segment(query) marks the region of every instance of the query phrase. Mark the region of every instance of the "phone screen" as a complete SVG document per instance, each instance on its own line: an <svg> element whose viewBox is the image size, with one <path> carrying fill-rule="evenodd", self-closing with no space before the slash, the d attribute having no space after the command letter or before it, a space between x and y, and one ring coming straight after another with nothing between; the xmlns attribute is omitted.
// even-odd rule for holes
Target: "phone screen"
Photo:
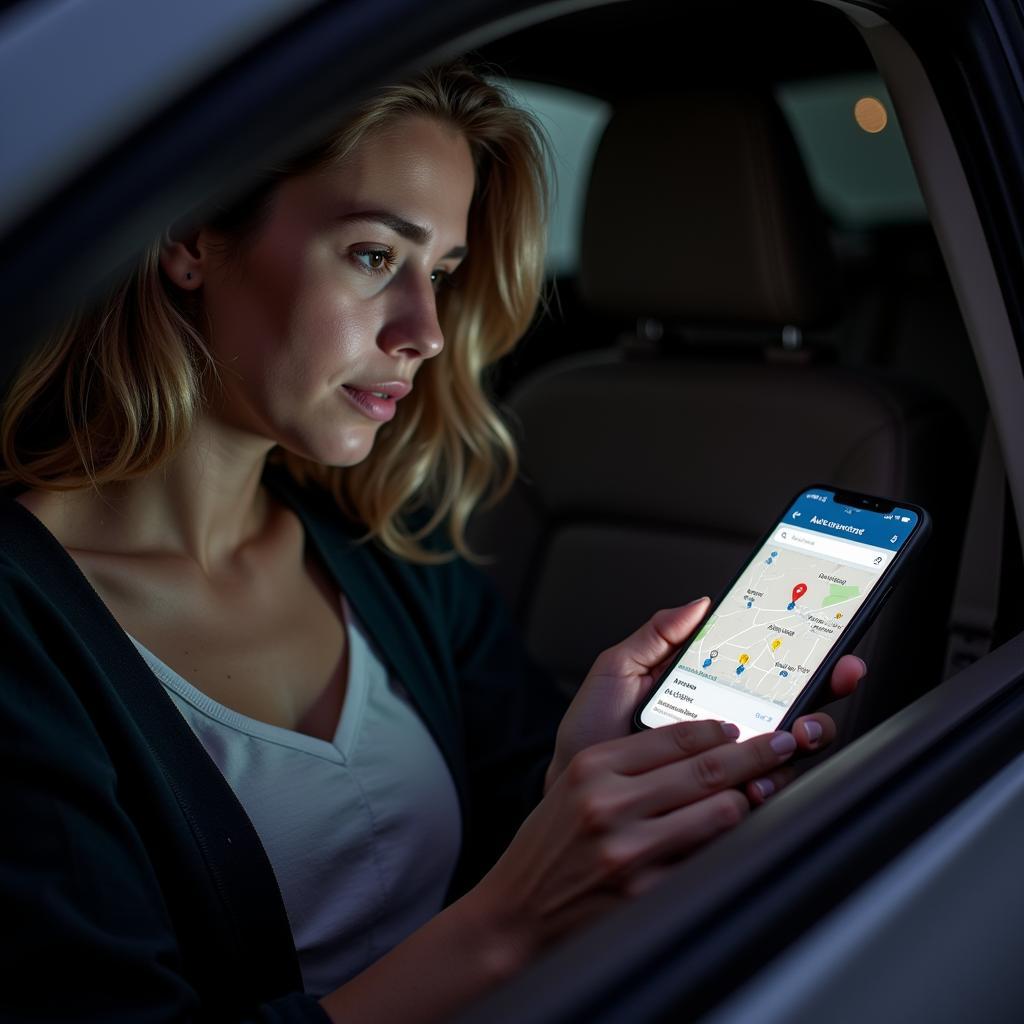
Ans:
<svg viewBox="0 0 1024 1024"><path fill-rule="evenodd" d="M691 719L720 719L737 725L742 739L775 729L880 581L918 524L918 513L897 506L883 513L838 502L835 491L820 488L805 491L797 498L655 690L639 716L645 726L656 727Z"/></svg>

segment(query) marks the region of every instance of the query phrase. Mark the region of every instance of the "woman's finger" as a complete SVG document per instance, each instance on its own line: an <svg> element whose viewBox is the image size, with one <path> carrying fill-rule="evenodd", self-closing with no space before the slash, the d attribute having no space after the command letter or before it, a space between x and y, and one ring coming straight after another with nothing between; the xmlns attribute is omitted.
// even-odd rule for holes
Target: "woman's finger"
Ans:
<svg viewBox="0 0 1024 1024"><path fill-rule="evenodd" d="M793 725L792 733L800 750L809 752L821 750L831 744L835 739L837 728L833 719L828 714L819 712L799 718Z"/></svg>
<svg viewBox="0 0 1024 1024"><path fill-rule="evenodd" d="M736 789L728 789L667 814L637 822L634 827L636 836L642 838L643 853L634 864L634 868L678 859L740 823L750 811L750 805L746 797Z"/></svg>
<svg viewBox="0 0 1024 1024"><path fill-rule="evenodd" d="M642 895L658 885L671 870L671 865L652 864L652 865L639 869L629 876L624 888L624 895L635 898Z"/></svg>
<svg viewBox="0 0 1024 1024"><path fill-rule="evenodd" d="M753 806L759 806L788 785L798 776L796 769L789 767L783 767L746 785L744 791L748 799Z"/></svg>
<svg viewBox="0 0 1024 1024"><path fill-rule="evenodd" d="M778 770L796 751L796 743L789 733L780 731L755 737L743 743L724 744L712 747L690 758L658 768L635 780L630 805L630 812L638 817L652 817L671 812L677 808L698 802L715 793L743 786L751 780L767 776Z"/></svg>
<svg viewBox="0 0 1024 1024"><path fill-rule="evenodd" d="M664 766L689 759L719 745L734 745L740 731L734 725L714 720L698 720L673 724L646 730L589 747L576 755L570 765L577 775L600 774L610 771L622 776L638 776Z"/></svg>
<svg viewBox="0 0 1024 1024"><path fill-rule="evenodd" d="M854 655L844 655L836 664L833 670L831 680L831 689L834 696L840 698L847 697L855 691L859 682L867 673L866 663L860 658Z"/></svg>
<svg viewBox="0 0 1024 1024"><path fill-rule="evenodd" d="M599 655L590 674L627 676L648 675L680 647L701 621L707 610L709 598L703 597L683 606L659 611L646 623L624 640Z"/></svg>

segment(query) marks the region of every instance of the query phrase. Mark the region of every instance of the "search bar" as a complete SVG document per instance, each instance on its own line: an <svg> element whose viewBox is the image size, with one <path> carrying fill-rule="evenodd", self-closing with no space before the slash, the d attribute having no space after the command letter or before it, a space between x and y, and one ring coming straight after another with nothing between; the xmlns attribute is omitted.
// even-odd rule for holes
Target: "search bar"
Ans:
<svg viewBox="0 0 1024 1024"><path fill-rule="evenodd" d="M783 526L778 528L773 538L773 542L787 545L798 550L808 551L820 556L882 572L894 557L894 552L868 545L851 542L824 534Z"/></svg>

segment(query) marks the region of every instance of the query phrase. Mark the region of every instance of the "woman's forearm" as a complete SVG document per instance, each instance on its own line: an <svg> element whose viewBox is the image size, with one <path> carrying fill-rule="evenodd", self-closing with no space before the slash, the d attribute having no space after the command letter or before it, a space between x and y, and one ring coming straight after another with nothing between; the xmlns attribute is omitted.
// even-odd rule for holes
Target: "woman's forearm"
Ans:
<svg viewBox="0 0 1024 1024"><path fill-rule="evenodd" d="M520 970L531 957L526 942L516 938L511 928L503 930L495 914L484 910L480 898L471 892L449 907L355 978L319 1001L334 1024L350 1024L357 1021L372 1021L376 1024L427 1024L444 1020Z"/></svg>

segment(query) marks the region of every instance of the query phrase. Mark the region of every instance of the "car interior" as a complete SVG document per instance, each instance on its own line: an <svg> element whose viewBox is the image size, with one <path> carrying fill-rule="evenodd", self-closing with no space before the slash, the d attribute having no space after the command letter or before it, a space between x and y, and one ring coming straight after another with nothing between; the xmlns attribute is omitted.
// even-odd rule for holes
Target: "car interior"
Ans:
<svg viewBox="0 0 1024 1024"><path fill-rule="evenodd" d="M586 185L577 272L553 281L556 297L498 382L522 434L524 474L511 499L481 520L479 538L497 556L491 570L519 616L534 653L569 688L586 668L585 638L600 630L611 643L644 617L641 593L668 604L721 587L797 483L778 472L849 479L868 492L903 494L933 510L936 527L929 549L858 649L869 661L869 678L853 701L833 709L851 746L732 835L680 868L671 884L570 944L463 1021L510 1020L527 1005L534 1020L716 1020L786 1020L826 1000L836 1019L928 1017L956 1021L985 1001L994 1019L1010 1019L1019 986L1002 956L982 965L965 953L966 941L933 939L955 920L1006 935L1005 886L987 879L967 892L963 879L1001 870L1003 842L1019 850L1011 817L1022 803L992 781L938 828L920 818L924 791L895 811L910 789L944 776L947 797L981 766L960 747L968 706L1003 671L1018 675L1019 631L1020 558L1015 510L1003 485L989 417L1000 420L1007 474L1013 475L1012 401L999 387L1020 377L998 350L1002 328L989 317L1001 304L980 279L965 183L948 172L958 161L935 127L936 101L911 54L880 19L811 3L786 5L688 4L685 38L663 5L614 5L579 11L496 42L487 53L511 75L597 94L611 109ZM808 133L784 102L789 89L826 92L846 75L884 72L871 98L892 85L927 207L893 206L879 218L846 216L822 181ZM883 762L907 786L902 795L861 785ZM951 711L959 721L942 749L924 738ZM1001 726L1005 755L1020 749L1008 714ZM991 812L985 827L964 823L986 799ZM585 642L558 644L553 619ZM996 578L998 594L970 589L986 573ZM866 177L885 173L842 153ZM816 833L800 833L800 815L819 821ZM934 955L957 980L936 980ZM922 886L920 864L940 865Z"/></svg>
<svg viewBox="0 0 1024 1024"><path fill-rule="evenodd" d="M551 297L523 346L500 370L496 383L520 434L524 472L513 496L479 519L475 539L538 658L567 689L579 684L597 650L624 637L658 608L719 593L792 494L808 484L828 484L918 503L930 511L936 526L927 551L858 650L870 664L872 680L840 714L847 737L862 733L942 679L947 645L940 627L948 618L986 411L975 362L924 208L877 207L852 221L821 201L778 97L798 89L827 102L837 82L884 89L863 41L843 14L817 4L791 5L761 14L743 12L757 27L738 39L730 30L735 4L691 4L691 31L679 33L673 9L660 2L587 8L498 41L481 54L514 81L557 86L606 105L608 117L584 182L575 265L551 280ZM884 197L904 184L870 149L878 140L855 124L852 103L835 102L818 127L838 159L858 160Z"/></svg>
<svg viewBox="0 0 1024 1024"><path fill-rule="evenodd" d="M300 149L371 86L437 59L470 52L549 126L558 190L545 301L521 346L495 369L491 385L521 444L522 472L510 495L475 518L471 540L519 623L534 657L571 693L596 655L664 607L719 593L791 496L809 484L832 484L924 505L935 523L932 538L858 648L870 671L855 697L830 707L840 725L840 749L736 827L675 868L662 885L552 949L539 963L459 1016L459 1022L778 1021L824 1011L831 1021L1017 1019L1024 981L1014 961L1024 906L1018 872L1024 816L1024 595L1020 532L1024 524L1024 386L1017 335L1024 308L1024 210L1016 210L1024 104L1013 55L1024 54L1024 30L1015 4L968 2L946 10L899 0L568 0L457 0L441 5L264 0L151 7L132 0L55 4L21 0L0 17L0 81L16 94L20 146L0 147L0 297L9 327L0 376L59 311L113 279L174 214L243 190L266 162ZM49 90L55 64L75 86L73 101Z"/></svg>

